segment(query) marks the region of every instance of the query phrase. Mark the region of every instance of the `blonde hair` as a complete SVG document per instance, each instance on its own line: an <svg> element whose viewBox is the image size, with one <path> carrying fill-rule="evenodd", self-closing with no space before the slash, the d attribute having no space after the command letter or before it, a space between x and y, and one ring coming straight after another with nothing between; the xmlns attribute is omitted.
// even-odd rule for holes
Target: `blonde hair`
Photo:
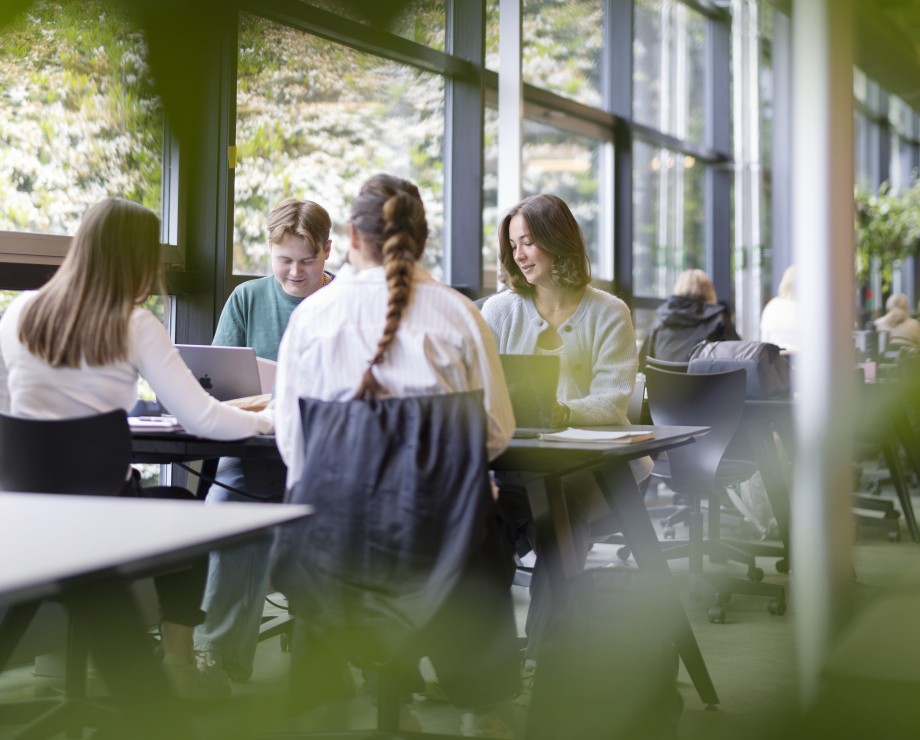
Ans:
<svg viewBox="0 0 920 740"><path fill-rule="evenodd" d="M890 312L895 309L900 309L906 313L909 311L909 304L907 296L905 294L896 292L890 295L886 302L886 310Z"/></svg>
<svg viewBox="0 0 920 740"><path fill-rule="evenodd" d="M53 367L79 367L82 361L91 366L102 366L127 359L129 350L128 327L133 309L162 287L163 268L160 253L159 220L153 212L138 204L116 198L108 198L89 208L84 216L61 266L23 310L19 326L19 338L32 354L36 355Z"/></svg>
<svg viewBox="0 0 920 740"><path fill-rule="evenodd" d="M382 362L388 348L395 338L402 317L409 303L413 265L421 256L429 233L424 208L417 186L410 182L387 174L378 174L366 181L352 205L351 223L362 239L362 247L370 250L375 260L382 262L387 280L388 296L385 328L356 392L355 398L374 397L384 390L372 372L374 366Z"/></svg>
<svg viewBox="0 0 920 740"><path fill-rule="evenodd" d="M680 274L675 284L673 291L674 295L680 296L702 301L709 304L717 304L717 296L713 284L706 272L700 269L688 269Z"/></svg>
<svg viewBox="0 0 920 740"><path fill-rule="evenodd" d="M302 237L312 250L313 257L320 253L328 240L332 224L328 213L322 206L312 201L289 198L282 201L270 211L267 227L269 244L275 244L281 241L287 233Z"/></svg>

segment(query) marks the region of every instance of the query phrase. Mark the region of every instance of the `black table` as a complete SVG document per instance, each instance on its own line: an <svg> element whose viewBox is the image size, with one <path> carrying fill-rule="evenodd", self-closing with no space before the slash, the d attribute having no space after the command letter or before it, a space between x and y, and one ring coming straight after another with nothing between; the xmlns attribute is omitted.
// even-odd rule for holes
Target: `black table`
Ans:
<svg viewBox="0 0 920 740"><path fill-rule="evenodd" d="M670 572L629 464L630 460L692 442L694 436L708 431L703 427L632 426L615 429L653 431L655 439L642 442L598 444L594 443L544 442L537 439L513 439L504 453L491 463L494 470L514 474L527 491L542 552L553 588L564 592L566 579L578 573L560 478L576 471L593 473L623 529L623 533L640 567L665 575ZM236 457L278 458L273 436L262 436L238 441L224 442L202 439L181 433L144 432L134 436L134 462L163 463L230 456ZM678 623L678 650L701 699L708 705L718 704L719 700L691 627L675 590L672 594L675 617Z"/></svg>

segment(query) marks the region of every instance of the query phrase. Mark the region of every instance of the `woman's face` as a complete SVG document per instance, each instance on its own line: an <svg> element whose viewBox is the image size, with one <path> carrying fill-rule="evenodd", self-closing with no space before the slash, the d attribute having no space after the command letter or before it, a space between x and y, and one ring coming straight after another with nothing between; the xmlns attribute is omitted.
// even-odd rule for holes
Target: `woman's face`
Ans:
<svg viewBox="0 0 920 740"><path fill-rule="evenodd" d="M553 285L552 275L553 257L542 251L533 241L529 232L529 228L521 214L517 214L512 217L509 226L509 241L512 252L512 256L525 278L531 285L548 287Z"/></svg>

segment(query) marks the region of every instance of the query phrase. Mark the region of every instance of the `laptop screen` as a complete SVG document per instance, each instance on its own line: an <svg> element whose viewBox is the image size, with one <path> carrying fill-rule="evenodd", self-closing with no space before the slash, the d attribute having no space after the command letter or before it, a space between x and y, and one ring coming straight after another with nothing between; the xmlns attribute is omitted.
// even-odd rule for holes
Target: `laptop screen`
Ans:
<svg viewBox="0 0 920 740"><path fill-rule="evenodd" d="M183 360L206 391L219 400L223 401L261 394L261 386L257 359L254 349L247 347L232 347L209 345L181 345L176 345Z"/></svg>
<svg viewBox="0 0 920 740"><path fill-rule="evenodd" d="M500 357L518 429L551 429L560 369L560 361L557 355L502 354Z"/></svg>

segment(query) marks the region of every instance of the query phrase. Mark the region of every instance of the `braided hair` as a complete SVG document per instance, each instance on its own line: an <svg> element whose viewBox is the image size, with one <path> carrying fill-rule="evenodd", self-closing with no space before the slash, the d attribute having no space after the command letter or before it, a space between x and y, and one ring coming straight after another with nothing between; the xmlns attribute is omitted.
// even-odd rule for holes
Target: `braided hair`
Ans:
<svg viewBox="0 0 920 740"><path fill-rule="evenodd" d="M428 235L428 230L424 207L417 186L410 182L387 174L377 174L365 182L352 206L351 223L362 239L362 245L383 265L387 281L388 297L384 331L356 392L355 398L373 398L384 390L373 373L373 367L383 362L387 349L393 341L410 298L413 265L421 257Z"/></svg>

